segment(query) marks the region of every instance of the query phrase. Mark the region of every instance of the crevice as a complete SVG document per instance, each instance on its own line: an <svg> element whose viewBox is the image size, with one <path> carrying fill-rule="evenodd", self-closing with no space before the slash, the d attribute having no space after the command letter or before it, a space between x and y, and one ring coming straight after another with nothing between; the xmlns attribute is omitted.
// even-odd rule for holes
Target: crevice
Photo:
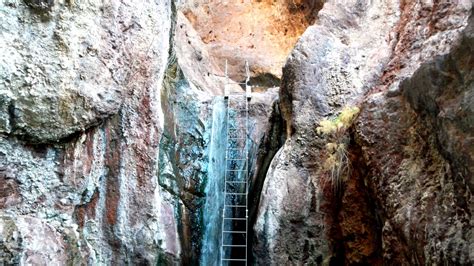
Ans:
<svg viewBox="0 0 474 266"><path fill-rule="evenodd" d="M256 221L263 185L271 163L274 157L283 145L286 138L283 120L280 112L279 101L276 101L273 106L273 111L269 123L271 126L268 137L265 141L262 141L260 147L257 149L263 153L257 155L256 165L258 165L258 171L251 176L255 176L254 181L250 186L249 199L249 210L248 251L247 257L251 259L248 260L250 264L254 263L252 254L255 235L253 228Z"/></svg>
<svg viewBox="0 0 474 266"><path fill-rule="evenodd" d="M281 82L281 79L274 75L270 73L263 73L256 76L254 76L250 77L249 80L248 84L252 87L252 91L255 92L260 92L264 91L269 88L273 88L279 86ZM239 82L242 84L245 83L245 80ZM245 85L241 85L242 88L245 89Z"/></svg>
<svg viewBox="0 0 474 266"><path fill-rule="evenodd" d="M321 207L326 214L325 221L327 228L327 238L329 242L331 252L329 265L383 265L382 250L382 240L383 216L371 189L366 183L365 179L369 176L369 169L364 159L361 147L356 143L353 129L350 129L351 140L348 147L348 154L350 161L351 170L347 178L341 186L336 192L328 181L321 184L326 203Z"/></svg>
<svg viewBox="0 0 474 266"><path fill-rule="evenodd" d="M183 157L184 149L188 149L190 145L197 145L199 150L204 147L203 136L196 137L195 131L189 132L182 130L185 125L180 116L184 115L190 119L200 119L194 116L198 110L194 110L185 104L190 102L185 91L190 86L178 62L175 47L175 39L177 23L177 14L176 3L172 1L171 26L169 43L168 58L161 90L161 107L165 126L159 144L160 155L159 162L158 182L161 187L175 197L177 228L181 248L184 252L180 253L180 263L184 265L195 265L199 261L202 241L202 207L205 196L201 190L203 186L197 176L201 170L197 169L188 176L188 172L182 173L187 166L181 163L190 159ZM161 172L167 167L167 163L171 165L170 173ZM205 126L201 123L196 122L200 125Z"/></svg>
<svg viewBox="0 0 474 266"><path fill-rule="evenodd" d="M10 132L12 135L15 130L16 128L16 121L15 108L15 104L14 100L11 100L8 105L8 112Z"/></svg>

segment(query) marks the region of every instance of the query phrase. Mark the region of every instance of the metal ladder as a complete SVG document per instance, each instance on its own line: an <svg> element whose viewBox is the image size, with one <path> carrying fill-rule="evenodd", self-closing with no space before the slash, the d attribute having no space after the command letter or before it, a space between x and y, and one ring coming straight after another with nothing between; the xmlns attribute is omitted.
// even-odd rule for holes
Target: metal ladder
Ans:
<svg viewBox="0 0 474 266"><path fill-rule="evenodd" d="M225 96L227 111L227 134L224 187L224 201L222 213L221 256L221 265L247 265L248 244L248 189L249 167L248 163L249 137L249 102L251 98L249 93L250 89L248 85L249 76L248 63L246 62L247 79L246 82L246 93L228 94L227 91ZM227 76L227 61L226 63L226 78Z"/></svg>

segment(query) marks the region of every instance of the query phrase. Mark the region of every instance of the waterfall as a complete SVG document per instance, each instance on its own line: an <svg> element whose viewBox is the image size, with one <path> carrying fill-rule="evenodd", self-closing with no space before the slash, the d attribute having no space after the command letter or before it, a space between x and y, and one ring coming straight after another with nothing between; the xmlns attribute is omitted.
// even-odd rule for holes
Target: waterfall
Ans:
<svg viewBox="0 0 474 266"><path fill-rule="evenodd" d="M220 253L221 231L222 220L221 215L223 200L223 191L225 168L226 126L226 107L223 97L216 97L212 104L212 119L210 140L208 154L209 154L207 183L205 189L206 199L204 207L203 216L204 231L203 238L200 265L204 266L215 265L219 265Z"/></svg>

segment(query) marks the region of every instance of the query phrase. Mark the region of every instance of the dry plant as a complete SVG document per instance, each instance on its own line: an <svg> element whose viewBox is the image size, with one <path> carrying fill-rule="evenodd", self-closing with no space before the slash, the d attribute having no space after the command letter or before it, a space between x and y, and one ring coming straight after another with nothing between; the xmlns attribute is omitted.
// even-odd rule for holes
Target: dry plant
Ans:
<svg viewBox="0 0 474 266"><path fill-rule="evenodd" d="M347 133L347 129L352 125L360 110L358 107L350 106L352 107L345 107L338 116L332 119L325 119L320 122L316 130L320 134L327 136L328 142L325 147L328 156L323 165L323 169L329 174L330 181L335 190L338 190L341 186L346 177L350 174L350 164L347 150L350 139Z"/></svg>

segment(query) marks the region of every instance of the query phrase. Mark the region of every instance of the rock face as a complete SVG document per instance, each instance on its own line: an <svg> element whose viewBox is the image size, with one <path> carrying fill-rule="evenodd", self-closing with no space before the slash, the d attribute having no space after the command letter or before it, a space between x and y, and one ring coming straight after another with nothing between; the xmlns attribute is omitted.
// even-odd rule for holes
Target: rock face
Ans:
<svg viewBox="0 0 474 266"><path fill-rule="evenodd" d="M158 40L152 36L166 36L168 31L166 24L159 25L167 15L161 6L166 4L157 5L151 1L140 2L139 6L132 8L135 2L128 2L93 3L85 4L72 1L45 1L4 1L1 6L1 34L0 49L2 50L0 75L0 96L3 112L8 111L1 119L0 130L5 133L26 138L36 142L54 142L95 125L102 119L117 113L126 95L132 93L130 84L144 64L152 72L159 68L160 60L150 60L150 54L155 53L165 54L164 38ZM146 9L149 14L158 14L150 18L140 15L138 9Z"/></svg>
<svg viewBox="0 0 474 266"><path fill-rule="evenodd" d="M440 3L396 1L350 1L344 5L329 1L319 13L318 22L307 29L296 45L284 68L281 95L282 109L287 127L288 138L271 165L264 184L257 219L255 226L254 257L256 264L404 264L468 264L472 263L472 184L472 50L471 4L468 0L451 3ZM356 106L362 109L359 117L338 140L316 132L320 121L337 115L343 106ZM331 181L332 174L324 168L329 154L327 143L343 141L351 170L338 177L343 183L338 189Z"/></svg>
<svg viewBox="0 0 474 266"><path fill-rule="evenodd" d="M77 252L77 248L73 245L67 244L64 236L54 229L54 227L37 218L24 216L14 219L10 217L0 217L0 238L2 245L1 253L2 263L8 265L23 264L44 265L48 264L61 265L67 264L68 262L79 263L79 261L69 260L68 253ZM21 252L27 253L27 256L20 256Z"/></svg>
<svg viewBox="0 0 474 266"><path fill-rule="evenodd" d="M316 18L317 12L321 9L323 1L294 0L276 1L267 0L261 1L219 1L215 3L201 0L183 1L182 8L185 15L190 21L209 51L215 63L222 71L225 60L229 62L229 73L232 79L240 81L245 79L244 65L245 61L249 61L250 68L253 76L258 77L261 81L266 79L271 83L271 77L276 78L281 77L281 69L287 56L300 36L308 26L312 24Z"/></svg>
<svg viewBox="0 0 474 266"><path fill-rule="evenodd" d="M367 89L366 85L374 75L381 75L383 65L388 59L390 45L384 37L395 23L397 6L380 3L374 6L362 5L354 2L349 6L327 3L319 14L319 21L316 25L309 27L300 39L290 56L284 70L281 96L283 116L286 122L288 139L273 161L264 184L257 221L255 226L256 240L255 259L257 264L297 264L301 263L316 264L327 263L336 251L327 240L325 220L330 216L332 198L325 197L325 191L333 191L319 181L322 174L321 166L324 161L324 148L327 140L315 133L319 120L336 113L342 106L352 104Z"/></svg>
<svg viewBox="0 0 474 266"><path fill-rule="evenodd" d="M468 23L447 53L443 53L420 65L416 72L401 83L400 88L402 95L388 98L384 93L375 93L366 100L367 107L362 113L356 125L356 137L369 171L366 178L371 181L367 182L376 202L377 208L383 208L382 221L382 244L384 260L390 263L427 264L471 264L474 259L472 252L472 212L473 208L471 195L473 180L472 164L474 156L472 123L474 102L471 96L474 92L473 81L473 44L474 17L471 13ZM380 140L380 132L386 137Z"/></svg>
<svg viewBox="0 0 474 266"><path fill-rule="evenodd" d="M204 207L213 197L208 187L211 177L221 181L221 176L210 176L209 166L215 159L211 152L211 132L217 132L222 141L226 132L213 124L213 112L224 117L226 109L214 111L216 102L222 101L223 82L233 81L205 74L214 68L209 52L185 16L169 1L117 1L98 3L66 1L7 1L0 5L2 25L0 87L0 263L52 264L155 264L164 265L191 264L200 260L206 232L217 234L220 227L205 229L203 225L209 215L220 218L218 207L207 213ZM272 146L270 136L275 130L270 122L278 96L278 88L257 95L250 106L254 126L251 132L253 159L261 177L264 171L258 162L270 160L264 148ZM242 91L241 87L234 83L233 90Z"/></svg>
<svg viewBox="0 0 474 266"><path fill-rule="evenodd" d="M1 20L1 60L0 80L1 116L0 164L2 229L7 230L7 241L2 243L8 251L0 254L0 261L8 260L28 263L85 264L108 263L156 263L160 261L179 261L181 252L175 212L175 199L169 194L162 192L156 176L159 140L163 127L160 92L168 59L172 7L170 2L138 1L77 2L71 1L5 1L0 4ZM39 243L48 243L43 248Z"/></svg>
<svg viewBox="0 0 474 266"><path fill-rule="evenodd" d="M162 106L165 127L160 141L159 176L159 185L180 200L177 204L178 228L182 250L187 250L182 254L183 264L192 264L199 258L202 265L215 264L218 253L221 227L221 205L224 201L219 194L222 194L223 163L225 152L225 104L222 96L225 83L234 81L207 74L213 69L210 54L187 19L181 12L177 12L176 34L174 38L174 51L176 59L167 71L162 94ZM278 100L277 87L261 93L256 93L249 104L251 126L249 137L251 144L251 159L255 166L258 170L268 155L265 148L270 145L273 126L270 122L274 114L274 106ZM233 90L242 92L241 86L229 84ZM260 185L255 181L256 192ZM255 171L255 180L259 171Z"/></svg>
<svg viewBox="0 0 474 266"><path fill-rule="evenodd" d="M8 0L0 2L0 264L109 265L215 265L219 257L225 142L225 102L222 96L224 86L241 93L245 59L250 61L251 83L258 86L249 104L250 132L246 137L250 144L249 255L254 265L393 265L449 264L468 265L474 262L472 190L474 186L474 95L473 76L474 24L471 1L324 1L293 0L289 1L139 1ZM229 60L230 79L222 77L224 60Z"/></svg>

